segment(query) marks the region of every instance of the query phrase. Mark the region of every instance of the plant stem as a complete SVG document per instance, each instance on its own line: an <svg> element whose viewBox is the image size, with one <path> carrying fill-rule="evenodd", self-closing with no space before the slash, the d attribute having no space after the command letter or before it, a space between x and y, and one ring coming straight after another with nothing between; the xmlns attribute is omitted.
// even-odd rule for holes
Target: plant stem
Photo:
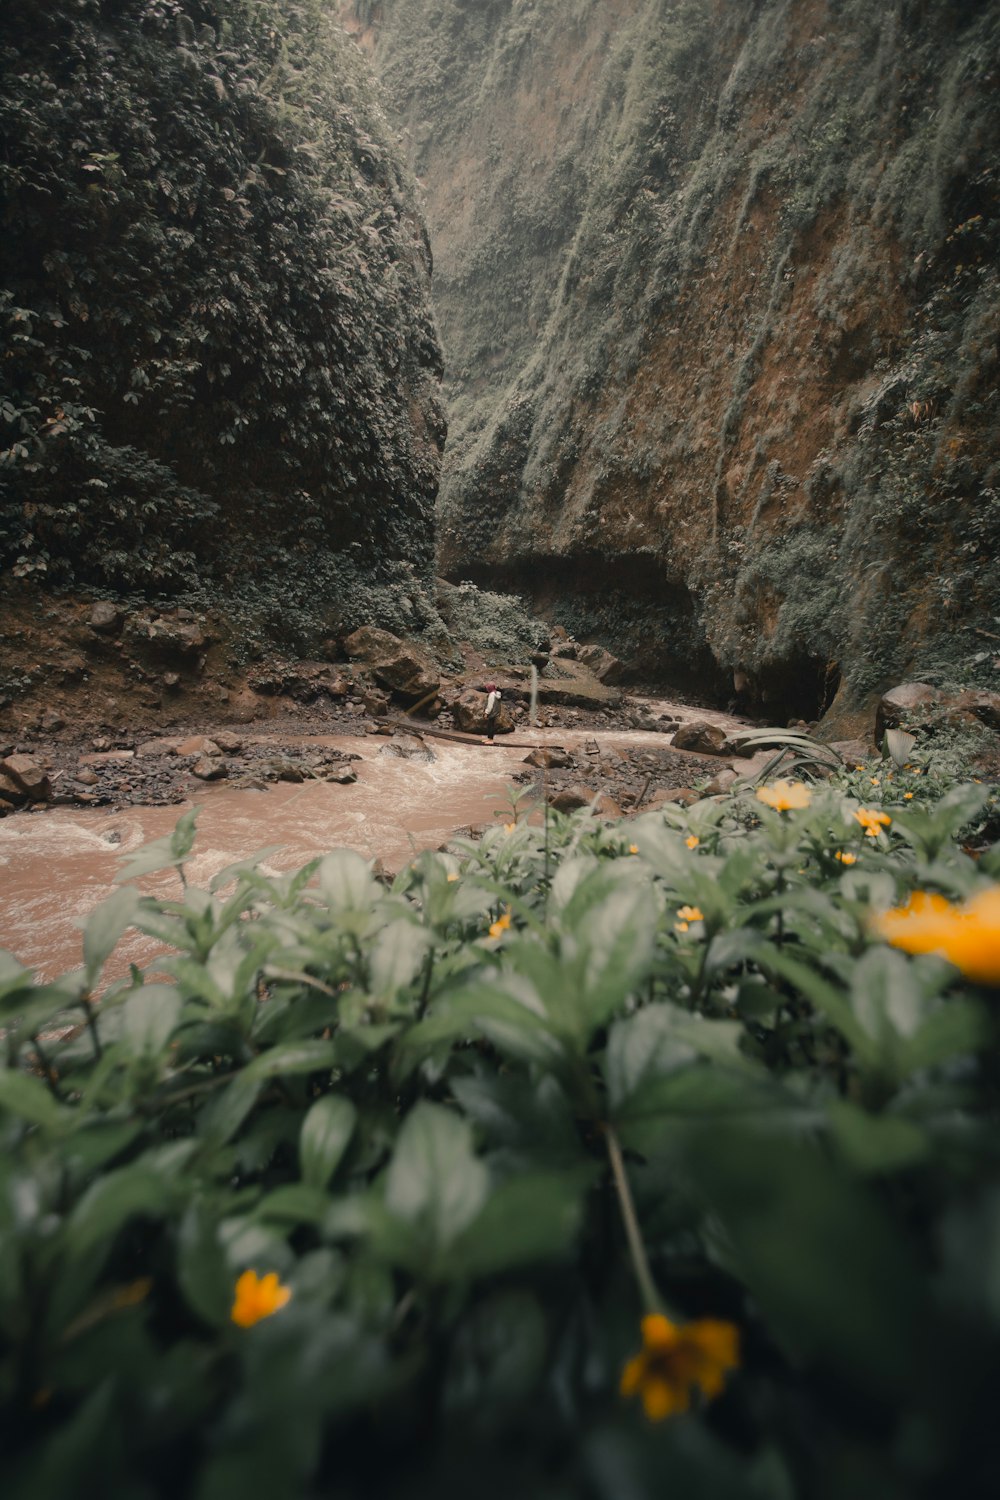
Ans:
<svg viewBox="0 0 1000 1500"><path fill-rule="evenodd" d="M646 1312L662 1312L664 1307L652 1276L626 1171L620 1143L613 1127L606 1122L603 1126L612 1173L634 1271Z"/></svg>
<svg viewBox="0 0 1000 1500"><path fill-rule="evenodd" d="M96 1061L100 1061L103 1055L103 1050L97 1028L95 1011L89 994L83 994L80 998L80 1003L85 1015L87 1027L89 1032Z"/></svg>

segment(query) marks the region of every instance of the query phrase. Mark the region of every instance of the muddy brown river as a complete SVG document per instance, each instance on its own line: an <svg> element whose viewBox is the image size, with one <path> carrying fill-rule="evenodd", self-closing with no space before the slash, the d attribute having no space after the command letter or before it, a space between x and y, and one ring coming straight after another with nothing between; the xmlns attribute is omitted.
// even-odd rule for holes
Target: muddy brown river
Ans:
<svg viewBox="0 0 1000 1500"><path fill-rule="evenodd" d="M261 866L266 873L296 868L315 855L347 846L396 870L417 850L438 846L462 828L510 817L512 776L522 768L527 744L557 743L571 749L595 740L604 748L667 745L668 737L639 731L557 730L517 732L517 747L498 742L492 747L430 739L436 759L428 763L378 754L383 742L372 737L302 736L301 743L357 753L358 782L347 785L320 782L278 783L265 790L229 789L223 784L207 785L183 805L131 808L124 810L61 808L42 813L14 814L0 821L0 945L47 980L81 964L80 922L114 889L114 878L125 855L170 831L186 807L197 807L197 837L186 868L190 883L203 886L224 866L272 844L280 847ZM106 981L127 972L129 963L147 964L159 949L153 941L133 931L125 936L105 971ZM179 889L173 874L143 878L141 889L169 895ZM729 727L736 721L698 709L697 714Z"/></svg>

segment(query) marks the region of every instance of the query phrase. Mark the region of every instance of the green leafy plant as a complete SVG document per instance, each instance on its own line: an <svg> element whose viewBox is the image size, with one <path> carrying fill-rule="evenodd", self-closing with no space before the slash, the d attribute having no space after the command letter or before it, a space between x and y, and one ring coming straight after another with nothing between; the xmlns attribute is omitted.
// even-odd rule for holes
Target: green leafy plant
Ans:
<svg viewBox="0 0 1000 1500"><path fill-rule="evenodd" d="M469 1472L491 1475L505 1492L619 1495L626 1479L650 1496L671 1483L692 1494L774 1497L852 1483L852 1494L934 1494L958 1472L982 1479L993 1463L991 1353L999 1316L991 1273L1000 1179L995 1147L996 905L1000 852L970 834L996 792L967 784L908 800L886 772L879 791L846 773L818 786L782 783L614 824L552 812L543 828L522 817L416 858L386 885L356 852L337 850L290 874L266 875L260 856L237 862L200 891L185 880L195 821L128 857L117 892L86 921L81 971L42 986L8 954L0 959L0 1258L0 1409L10 1494L66 1493L81 1475L103 1492L307 1495L331 1486L393 1496L466 1493ZM107 961L130 926L165 945L149 969L102 986ZM141 894L146 874L175 870L176 896Z"/></svg>

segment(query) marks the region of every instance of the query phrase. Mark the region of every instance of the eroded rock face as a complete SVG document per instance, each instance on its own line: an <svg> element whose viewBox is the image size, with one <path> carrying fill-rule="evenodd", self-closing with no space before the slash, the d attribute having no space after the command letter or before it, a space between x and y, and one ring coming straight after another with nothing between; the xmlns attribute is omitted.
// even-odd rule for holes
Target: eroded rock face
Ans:
<svg viewBox="0 0 1000 1500"><path fill-rule="evenodd" d="M441 681L440 669L430 652L415 642L404 640L385 630L365 626L349 635L344 642L345 652L351 659L362 662L368 667L377 682L409 701L414 702L437 692Z"/></svg>
<svg viewBox="0 0 1000 1500"><path fill-rule="evenodd" d="M622 658L697 679L715 661L748 708L779 719L819 717L843 676L858 697L883 689L898 662L949 649L959 627L1000 615L999 541L988 476L1000 457L1000 434L991 400L1000 300L997 218L972 207L973 182L994 181L1000 90L980 59L1000 55L1000 10L990 6L934 6L881 7L859 0L664 7L656 0L576 0L571 26L557 0L517 6L394 0L367 10L365 38L424 187L435 258L435 296L456 399L440 502L441 557L447 574L578 605ZM357 22L355 0L341 0L341 13Z"/></svg>

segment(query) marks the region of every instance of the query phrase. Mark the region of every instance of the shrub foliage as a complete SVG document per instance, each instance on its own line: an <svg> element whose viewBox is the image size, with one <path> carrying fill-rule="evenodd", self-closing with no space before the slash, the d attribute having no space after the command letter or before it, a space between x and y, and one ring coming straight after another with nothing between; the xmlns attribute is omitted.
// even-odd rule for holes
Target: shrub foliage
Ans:
<svg viewBox="0 0 1000 1500"><path fill-rule="evenodd" d="M209 578L218 584L310 575L316 555L355 555L369 566L404 558L429 577L433 506L443 425L436 394L441 358L427 302L429 263L423 232L360 58L318 0L28 0L7 0L0 16L0 328L0 565L45 581L165 594Z"/></svg>
<svg viewBox="0 0 1000 1500"><path fill-rule="evenodd" d="M996 1035L996 935L972 981L960 972L970 935L913 958L880 940L871 915L924 890L941 910L997 900L1000 848L986 841L996 810L979 786L947 786L918 764L846 775L820 789L778 786L604 827L583 812L536 825L516 815L474 842L419 856L386 886L358 854L342 849L277 878L253 858L218 874L207 891L184 883L194 815L125 864L120 890L86 921L81 972L41 986L7 954L0 970L4 1060L0 1073L0 1391L8 1495L448 1495L635 1496L933 1496L962 1472L971 1493L984 1493L995 1446L998 1178ZM741 1364L711 1405L655 1426L618 1392L651 1300L690 1329L738 1328ZM167 944L168 954L93 998L117 940L132 925ZM181 877L177 897L141 895L132 881L158 868ZM629 1272L626 1234L647 1258L645 1302Z"/></svg>

